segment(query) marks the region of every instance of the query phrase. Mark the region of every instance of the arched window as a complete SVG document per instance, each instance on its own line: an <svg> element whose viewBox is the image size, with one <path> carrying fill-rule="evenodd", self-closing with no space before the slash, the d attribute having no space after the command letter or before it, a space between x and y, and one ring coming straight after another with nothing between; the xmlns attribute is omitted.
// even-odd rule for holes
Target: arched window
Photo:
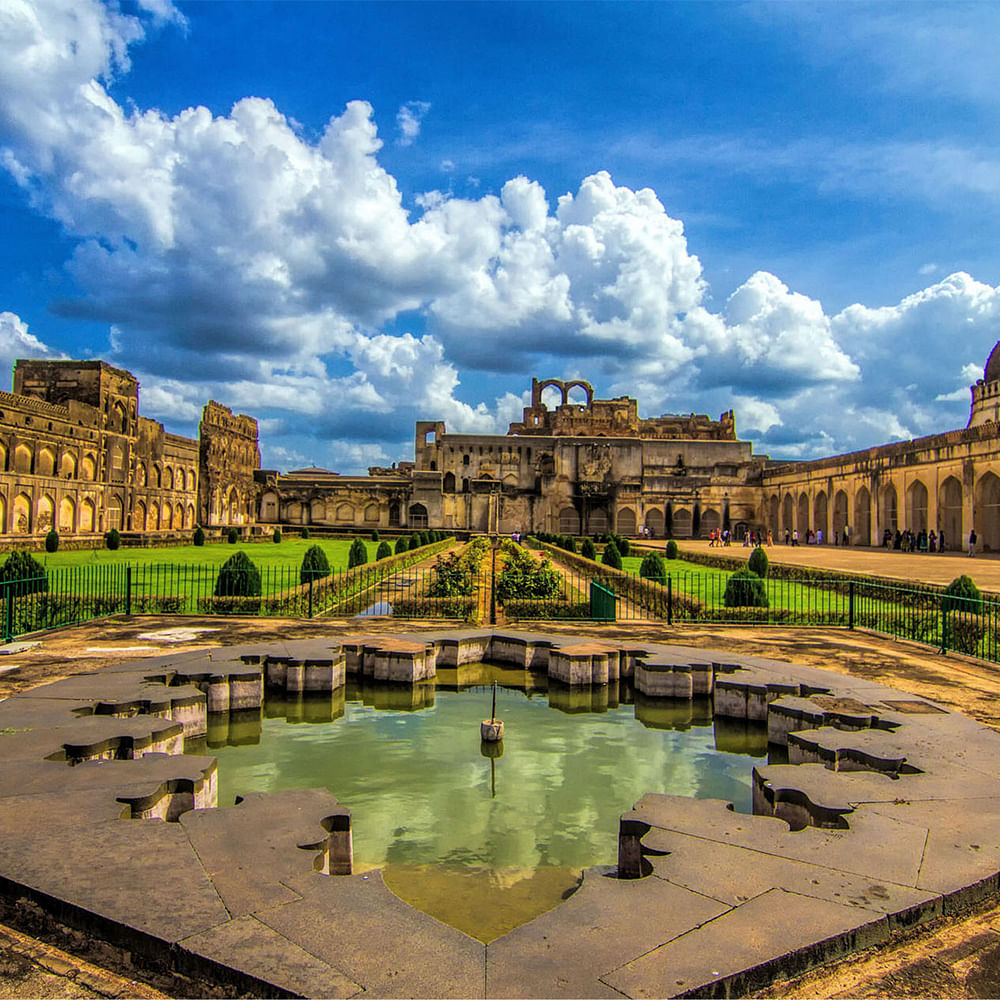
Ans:
<svg viewBox="0 0 1000 1000"><path fill-rule="evenodd" d="M36 474L43 476L53 476L55 472L55 453L50 449L46 447L41 449L38 453L36 461Z"/></svg>
<svg viewBox="0 0 1000 1000"><path fill-rule="evenodd" d="M813 503L814 522L813 527L817 534L821 531L823 532L824 540L828 540L828 507L827 496L825 492L821 490L817 495Z"/></svg>
<svg viewBox="0 0 1000 1000"><path fill-rule="evenodd" d="M580 535L580 519L579 514L575 508L571 507L565 507L560 511L559 518L559 531L561 534L576 535Z"/></svg>
<svg viewBox="0 0 1000 1000"><path fill-rule="evenodd" d="M964 546L963 493L961 484L954 476L949 476L942 482L939 493L938 514L938 528L945 536L944 544L946 549L961 550Z"/></svg>
<svg viewBox="0 0 1000 1000"><path fill-rule="evenodd" d="M448 472L443 476L442 487L444 493L455 493L456 489L456 477L452 472Z"/></svg>
<svg viewBox="0 0 1000 1000"><path fill-rule="evenodd" d="M852 544L865 545L870 545L872 540L871 519L871 496L867 488L862 486L858 491L855 497L855 508L854 521L851 525L850 538Z"/></svg>
<svg viewBox="0 0 1000 1000"><path fill-rule="evenodd" d="M88 481L94 481L96 478L96 458L90 453L84 455L81 464L81 479Z"/></svg>
<svg viewBox="0 0 1000 1000"><path fill-rule="evenodd" d="M52 528L54 521L54 503L51 497L43 495L38 499L35 527L35 531L40 532L45 532Z"/></svg>
<svg viewBox="0 0 1000 1000"><path fill-rule="evenodd" d="M123 509L121 499L116 496L111 496L107 502L107 525L109 529L121 530L123 523Z"/></svg>
<svg viewBox="0 0 1000 1000"><path fill-rule="evenodd" d="M664 514L658 509L654 508L646 512L646 517L645 521L647 529L652 537L664 537L665 523Z"/></svg>
<svg viewBox="0 0 1000 1000"><path fill-rule="evenodd" d="M76 506L73 499L69 497L65 497L60 501L59 512L58 531L66 533L73 533L76 529Z"/></svg>
<svg viewBox="0 0 1000 1000"><path fill-rule="evenodd" d="M919 533L927 529L928 492L926 487L920 480L916 480L907 488L906 497L905 526L914 532Z"/></svg>
<svg viewBox="0 0 1000 1000"><path fill-rule="evenodd" d="M428 527L428 517L426 508L421 504L417 503L410 506L408 512L408 522L410 527L420 529Z"/></svg>
<svg viewBox="0 0 1000 1000"><path fill-rule="evenodd" d="M336 519L338 522L353 523L355 516L354 508L350 503L342 502L336 507Z"/></svg>
<svg viewBox="0 0 1000 1000"><path fill-rule="evenodd" d="M32 469L33 455L31 448L27 445L22 443L16 447L14 459L14 470L19 473L31 473Z"/></svg>
<svg viewBox="0 0 1000 1000"><path fill-rule="evenodd" d="M63 452L60 462L60 473L63 478L70 479L76 478L77 472L77 461L75 455L71 452Z"/></svg>
<svg viewBox="0 0 1000 1000"><path fill-rule="evenodd" d="M390 503L389 508L388 522L390 527L399 527L401 523L401 508L399 503L395 501Z"/></svg>
<svg viewBox="0 0 1000 1000"><path fill-rule="evenodd" d="M624 508L618 512L617 519L617 532L622 535L627 536L634 536L636 533L636 517L634 511L630 508Z"/></svg>
<svg viewBox="0 0 1000 1000"><path fill-rule="evenodd" d="M377 523L379 519L379 509L378 505L373 503L366 506L364 510L364 520L368 523Z"/></svg>
<svg viewBox="0 0 1000 1000"><path fill-rule="evenodd" d="M96 525L96 515L94 503L90 498L84 498L80 504L79 527L80 532L91 532L95 531Z"/></svg>
<svg viewBox="0 0 1000 1000"><path fill-rule="evenodd" d="M146 531L146 507L144 502L140 500L135 505L132 517L132 526L135 531Z"/></svg>

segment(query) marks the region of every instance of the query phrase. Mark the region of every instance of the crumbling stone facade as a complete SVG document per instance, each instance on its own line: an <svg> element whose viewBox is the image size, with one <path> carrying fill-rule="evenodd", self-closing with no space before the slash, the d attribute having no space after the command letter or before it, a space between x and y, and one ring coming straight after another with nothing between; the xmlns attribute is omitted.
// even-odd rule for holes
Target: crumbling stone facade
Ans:
<svg viewBox="0 0 1000 1000"><path fill-rule="evenodd" d="M213 521L199 499L199 482L208 479L202 466L200 442L166 432L162 424L139 415L139 383L131 373L99 361L54 361L18 360L15 367L12 393L0 392L0 535L19 537L43 534L54 526L62 536L87 536L115 529L124 532L168 532L190 529L197 524L244 523L248 521ZM243 446L252 434L254 451L246 453L248 462L259 464L255 421L242 416L238 434L231 431ZM233 470L247 491L245 509L252 515L256 508L252 469L243 464Z"/></svg>

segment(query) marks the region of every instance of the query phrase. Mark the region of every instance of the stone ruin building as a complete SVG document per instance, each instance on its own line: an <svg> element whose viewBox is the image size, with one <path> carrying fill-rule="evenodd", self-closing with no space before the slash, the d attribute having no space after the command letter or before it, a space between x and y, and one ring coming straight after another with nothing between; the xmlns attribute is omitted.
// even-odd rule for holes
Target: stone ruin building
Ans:
<svg viewBox="0 0 1000 1000"><path fill-rule="evenodd" d="M636 537L645 527L654 538L701 536L728 525L738 539L747 529L772 530L777 541L786 531L820 532L827 542L849 525L852 544L879 545L885 530L943 530L947 549L963 549L974 526L982 549L1000 552L1000 343L973 389L968 427L813 461L773 461L753 453L752 443L738 439L732 410L715 419L693 414L640 418L634 398L597 399L586 381L533 380L531 402L505 435L450 434L442 421L417 421L413 459L355 477L313 467L284 473L261 469L256 421L211 401L205 407L197 441L166 433L161 424L138 415L138 383L131 374L98 361L17 361L13 393L0 393L0 527L7 538L43 534L54 524L62 534L82 536L111 529L148 534L229 525L265 532L279 526L322 526L347 532L431 528L479 532L547 531L568 534L618 533ZM542 399L547 389L559 399L551 408Z"/></svg>
<svg viewBox="0 0 1000 1000"><path fill-rule="evenodd" d="M191 530L197 523L207 527L255 524L259 500L253 472L260 466L256 421L211 401L205 406L198 440L167 433L163 425L139 414L139 383L131 373L99 361L54 361L20 360L15 365L12 392L0 392L0 533L15 541L24 536L44 534L54 527L63 537L88 536L116 529L123 533L168 533Z"/></svg>

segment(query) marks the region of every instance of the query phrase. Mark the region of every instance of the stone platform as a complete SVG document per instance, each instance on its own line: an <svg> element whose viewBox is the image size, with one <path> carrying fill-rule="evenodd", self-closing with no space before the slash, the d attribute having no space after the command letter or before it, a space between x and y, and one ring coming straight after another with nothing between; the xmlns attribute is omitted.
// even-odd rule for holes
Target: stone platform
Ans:
<svg viewBox="0 0 1000 1000"><path fill-rule="evenodd" d="M873 683L773 660L655 643L589 642L540 633L469 630L231 647L144 659L34 689L0 703L0 895L9 904L23 903L132 953L140 961L260 996L647 997L738 994L887 938L894 931L978 901L1000 886L1000 794L994 776L1000 735L935 704ZM588 869L577 892L559 906L485 946L403 903L386 888L379 872L350 873L350 812L327 791L308 790L251 796L231 808L217 809L214 759L180 755L186 738L205 732L206 712L259 706L266 686L287 693L336 690L348 672L419 684L438 669L481 660L537 670L596 694L628 675L648 697L687 697L699 712L766 722L773 742L787 746L789 764L758 764L753 770L754 815L739 815L723 802L648 794L621 820L618 869Z"/></svg>

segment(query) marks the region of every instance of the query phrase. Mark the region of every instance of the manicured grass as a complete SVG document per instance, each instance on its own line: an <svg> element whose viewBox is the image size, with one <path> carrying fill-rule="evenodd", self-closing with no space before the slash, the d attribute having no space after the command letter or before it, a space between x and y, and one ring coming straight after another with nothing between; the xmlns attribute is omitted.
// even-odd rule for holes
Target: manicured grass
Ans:
<svg viewBox="0 0 1000 1000"><path fill-rule="evenodd" d="M288 538L276 544L271 541L233 544L217 543L197 547L193 545L152 548L123 548L113 551L102 549L48 553L42 551L32 555L49 570L66 569L99 565L126 565L140 566L157 565L211 567L216 569L238 550L243 550L259 568L278 568L299 569L305 552L312 546L318 545L325 551L332 570L346 570L352 539ZM370 562L374 562L379 543L364 538ZM394 551L395 538L388 542Z"/></svg>

